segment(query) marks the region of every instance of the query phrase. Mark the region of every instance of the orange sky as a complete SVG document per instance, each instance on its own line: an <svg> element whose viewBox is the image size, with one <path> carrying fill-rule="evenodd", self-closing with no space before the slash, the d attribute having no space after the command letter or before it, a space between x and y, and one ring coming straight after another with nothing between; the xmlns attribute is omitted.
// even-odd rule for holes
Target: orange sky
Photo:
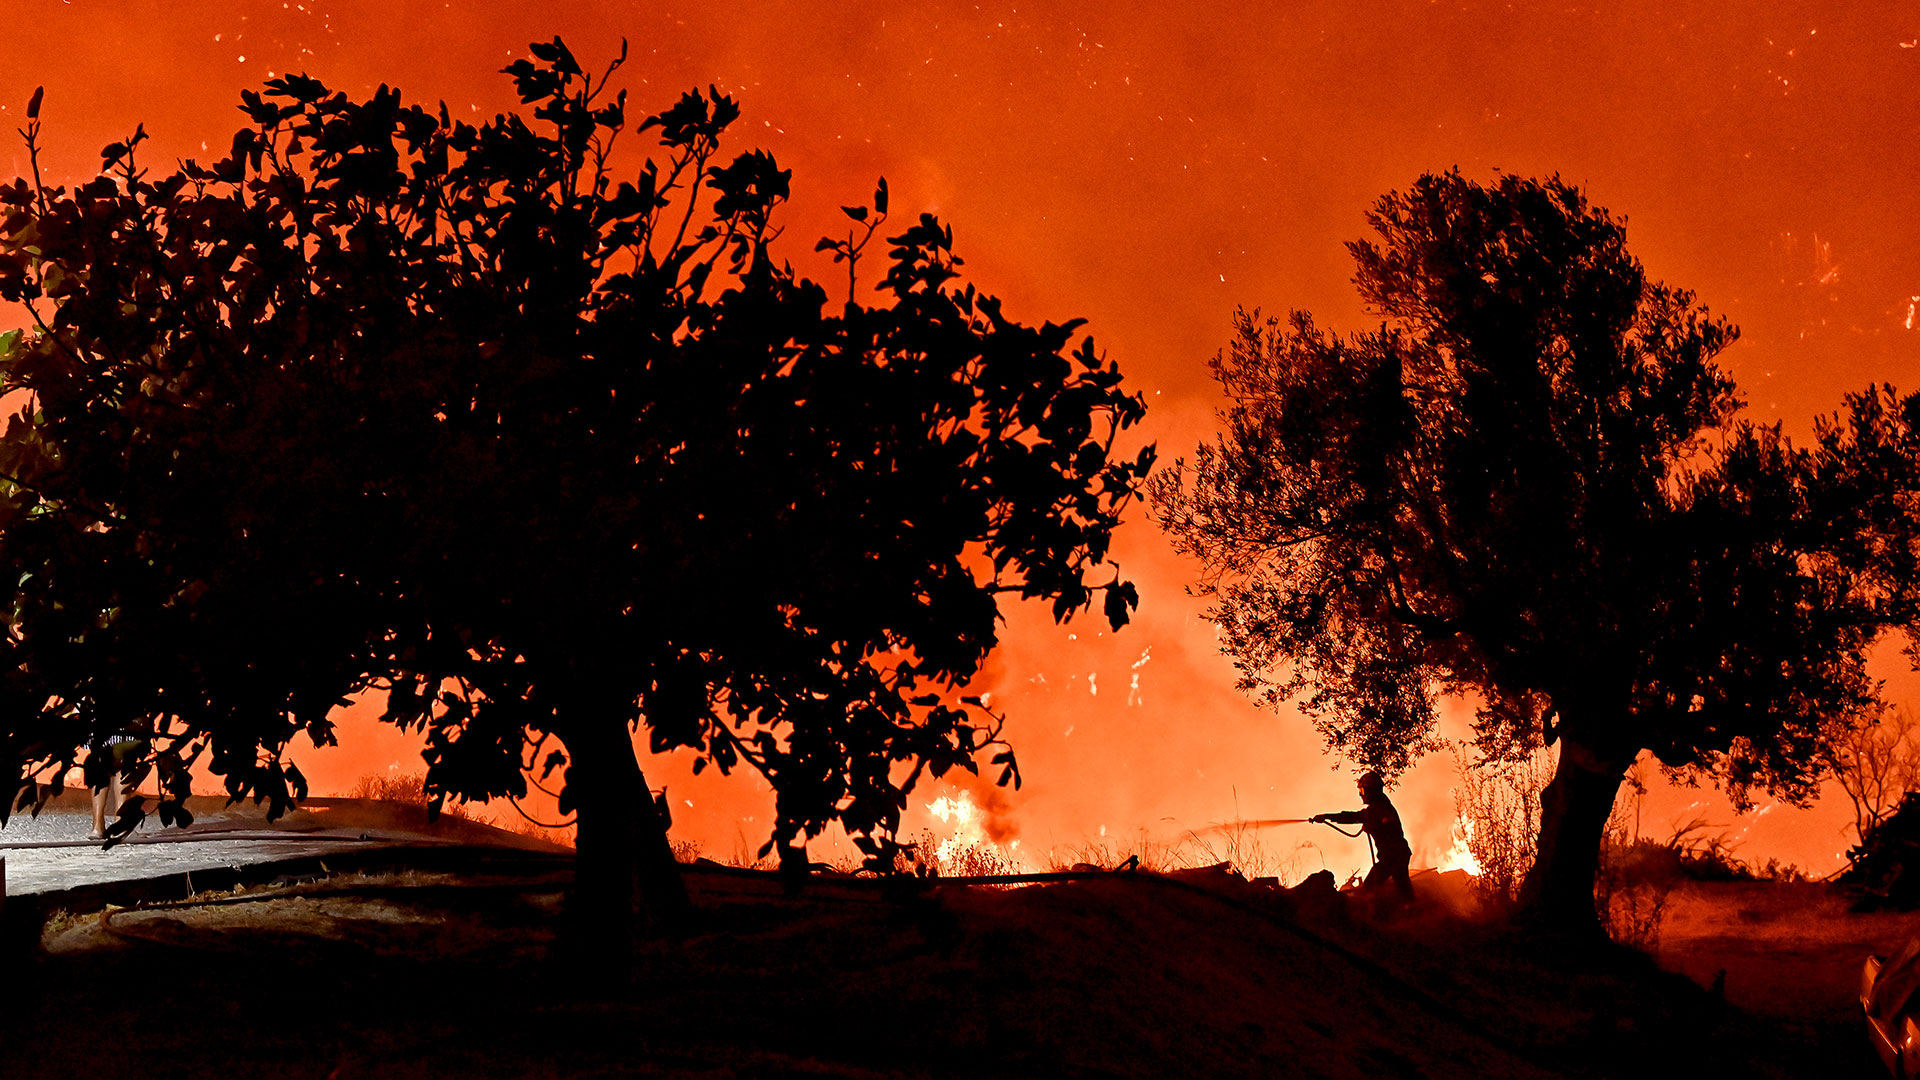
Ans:
<svg viewBox="0 0 1920 1080"><path fill-rule="evenodd" d="M1907 5L1736 2L1584 4L1349 2L1311 13L1225 13L1208 4L758 4L289 2L166 4L145 0L11 0L16 45L0 78L0 117L14 128L35 85L44 84L49 177L70 181L91 173L99 147L145 122L155 159L218 156L239 121L237 93L277 72L302 71L361 96L381 82L482 115L513 104L500 69L535 39L562 33L587 65L633 42L626 83L640 112L663 107L688 86L715 83L745 105L730 149L767 148L794 171L791 258L887 175L897 216L933 209L952 225L970 277L1026 322L1079 316L1151 403L1146 432L1171 459L1209 432L1215 396L1204 362L1226 339L1234 306L1309 309L1326 325L1363 327L1342 242L1360 235L1369 202L1429 170L1559 172L1630 223L1630 244L1657 277L1691 288L1745 332L1726 358L1756 415L1802 433L1846 391L1880 379L1913 389L1920 284L1920 12ZM1057 630L1040 611L1016 611L984 685L1009 710L1027 782L1004 811L1027 851L1136 841L1235 817L1295 816L1354 804L1352 789L1303 720L1259 711L1233 694L1231 670L1183 587L1192 575L1150 525L1137 521L1116 538L1120 558L1143 592L1139 622L1115 636L1088 622ZM1840 806L1735 819L1710 795L1666 792L1645 813L1649 833L1703 810L1745 842L1738 855L1775 855L1825 872L1844 846ZM765 809L750 785L654 766L676 800L676 831L723 858L764 838ZM342 750L294 755L322 791L344 789L365 772L419 767L404 739L349 721ZM1439 759L1419 768L1396 795L1422 864L1447 846L1451 765ZM1274 853L1345 875L1365 854L1321 829L1272 837ZM1884 666L1920 705L1920 685L1891 661ZM4 163L15 176L27 165L16 144Z"/></svg>

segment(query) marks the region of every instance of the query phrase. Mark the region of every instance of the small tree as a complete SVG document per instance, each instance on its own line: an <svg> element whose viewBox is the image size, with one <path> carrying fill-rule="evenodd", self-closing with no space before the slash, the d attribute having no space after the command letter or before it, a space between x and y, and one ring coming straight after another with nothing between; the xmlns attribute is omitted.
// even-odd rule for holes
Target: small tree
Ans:
<svg viewBox="0 0 1920 1080"><path fill-rule="evenodd" d="M71 191L20 179L0 192L0 298L29 305L35 327L0 340L0 388L28 398L0 443L0 564L16 586L8 619L5 752L21 784L67 765L94 739L150 721L169 820L186 820L187 766L204 754L233 797L267 798L276 812L305 785L284 754L296 732L331 743L330 709L359 692L383 694L385 720L426 733L427 790L438 799L523 795L529 777L564 769L560 803L578 816L575 924L600 956L618 957L635 886L662 915L686 902L667 838L667 805L650 797L630 739L643 724L653 749L692 751L696 768L756 768L772 785L778 809L766 848L802 865L805 840L837 820L881 867L891 865L906 794L923 774L966 768L998 741L999 719L951 700L993 647L1002 596L1044 599L1063 620L1098 600L1116 629L1137 600L1117 574L1089 581L1152 454L1116 461L1113 439L1144 412L1088 339L1068 353L1078 322L1023 326L958 278L950 231L927 215L893 237L877 305L837 303L773 254L790 175L762 152L721 159L719 137L740 112L727 96L694 92L639 124L665 151L616 183L615 141L630 130L625 104L554 39L507 68L533 121L511 113L474 127L381 90L364 102L293 75L241 95L249 120L222 161L154 177L134 162L143 134L104 150L105 174ZM846 239L820 242L854 273L888 210L884 180ZM1000 747L1000 782L1019 782L1012 751Z"/></svg>
<svg viewBox="0 0 1920 1080"><path fill-rule="evenodd" d="M1380 239L1353 243L1359 293L1384 322L1377 331L1339 339L1299 312L1286 321L1241 314L1234 343L1212 366L1231 401L1222 438L1155 480L1160 521L1193 557L1244 686L1273 702L1297 695L1332 749L1391 775L1432 747L1435 694L1478 694L1477 739L1489 759L1558 743L1558 769L1542 795L1538 856L1523 888L1523 904L1550 923L1595 935L1593 887L1601 836L1623 774L1643 748L1669 766L1717 775L1740 801L1757 785L1799 802L1815 793L1828 735L1819 718L1871 702L1878 686L1865 672L1865 651L1885 628L1912 622L1918 400L1875 389L1849 400L1847 416L1823 423L1814 449L1794 448L1777 429L1738 422L1734 383L1713 359L1736 335L1685 292L1650 280L1626 250L1624 226L1564 182L1505 177L1486 187L1449 172L1382 199L1368 217Z"/></svg>
<svg viewBox="0 0 1920 1080"><path fill-rule="evenodd" d="M1455 814L1463 829L1466 846L1480 872L1474 878L1475 892L1505 904L1517 899L1522 882L1535 860L1540 816L1540 795L1554 771L1551 754L1544 749L1510 760L1470 761L1464 748L1455 747L1454 756L1459 783L1454 790Z"/></svg>
<svg viewBox="0 0 1920 1080"><path fill-rule="evenodd" d="M1868 835L1898 807L1906 794L1920 787L1920 723L1905 705L1891 708L1877 706L1835 719L1824 761L1847 797L1854 815L1857 842L1864 843Z"/></svg>

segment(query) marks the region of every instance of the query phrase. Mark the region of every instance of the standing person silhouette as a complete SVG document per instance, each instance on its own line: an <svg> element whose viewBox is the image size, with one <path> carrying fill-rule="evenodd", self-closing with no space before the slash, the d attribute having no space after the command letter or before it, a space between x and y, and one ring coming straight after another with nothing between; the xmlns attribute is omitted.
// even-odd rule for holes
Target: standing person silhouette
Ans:
<svg viewBox="0 0 1920 1080"><path fill-rule="evenodd" d="M129 759L138 760L150 747L142 729L133 733L118 733L96 741L91 752L102 757L104 768L110 770L104 777L94 772L98 768L90 758L87 767L89 785L91 789L93 821L89 839L102 840L106 838L109 817L116 818L127 795L123 778Z"/></svg>
<svg viewBox="0 0 1920 1080"><path fill-rule="evenodd" d="M1358 777L1357 785L1365 806L1359 810L1315 815L1311 821L1353 824L1360 824L1369 838L1374 854L1374 864L1361 885L1363 890L1372 893L1391 880L1401 900L1411 901L1414 896L1410 878L1410 849L1397 811L1385 795L1384 784L1379 774L1369 769Z"/></svg>

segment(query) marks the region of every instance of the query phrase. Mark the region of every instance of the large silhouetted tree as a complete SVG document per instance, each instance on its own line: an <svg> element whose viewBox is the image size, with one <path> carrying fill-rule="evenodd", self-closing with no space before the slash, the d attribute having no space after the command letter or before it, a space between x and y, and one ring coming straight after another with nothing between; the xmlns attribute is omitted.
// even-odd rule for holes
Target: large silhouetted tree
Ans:
<svg viewBox="0 0 1920 1080"><path fill-rule="evenodd" d="M1754 785L1800 801L1814 793L1830 716L1850 714L1879 691L1864 669L1866 649L1885 628L1911 621L1916 401L1879 389L1849 400L1847 417L1825 421L1812 448L1794 448L1777 429L1738 421L1735 386L1714 358L1736 335L1685 292L1650 280L1626 250L1623 226L1565 183L1505 177L1487 187L1448 172L1382 199L1368 217L1380 238L1351 244L1361 296L1383 322L1378 331L1337 338L1298 312L1285 322L1242 314L1234 343L1212 366L1230 399L1223 436L1154 481L1159 518L1183 550L1201 559L1215 618L1249 688L1275 702L1297 696L1334 751L1394 774L1432 746L1436 695L1476 697L1481 750L1502 758L1557 742L1560 765L1544 795L1538 852L1522 901L1561 925L1592 929L1597 846L1622 775L1644 748L1668 765L1716 775L1741 800Z"/></svg>
<svg viewBox="0 0 1920 1080"><path fill-rule="evenodd" d="M922 774L965 768L998 739L998 719L950 698L993 646L1001 596L1044 599L1061 620L1099 600L1114 627L1127 621L1135 590L1102 566L1110 532L1152 458L1114 459L1114 437L1144 411L1088 340L1067 352L1077 324L1023 326L958 278L950 231L926 215L894 237L875 303L835 302L772 251L790 175L762 152L721 159L718 140L739 109L727 96L692 92L636 129L657 135L664 159L621 162L627 109L556 40L507 68L529 112L469 126L382 89L362 102L295 75L242 95L249 120L223 160L154 176L134 163L142 136L106 149L103 175L70 191L23 178L0 190L0 297L32 307L34 325L0 340L0 387L23 402L0 443L0 567L15 584L4 642L4 753L19 783L69 768L92 741L147 721L172 822L200 754L234 797L268 797L276 809L305 787L284 756L294 734L332 742L329 712L354 694L380 693L387 721L425 732L428 790L469 799L517 795L564 765L561 804L578 815L577 912L617 935L635 887L659 911L684 904L662 805L648 795L631 733L725 771L746 764L766 776L778 801L769 847L790 856L835 820L886 865L907 791ZM884 181L872 207L847 207L852 233L818 247L853 268L887 212ZM1010 751L1000 746L1000 782L1018 778Z"/></svg>

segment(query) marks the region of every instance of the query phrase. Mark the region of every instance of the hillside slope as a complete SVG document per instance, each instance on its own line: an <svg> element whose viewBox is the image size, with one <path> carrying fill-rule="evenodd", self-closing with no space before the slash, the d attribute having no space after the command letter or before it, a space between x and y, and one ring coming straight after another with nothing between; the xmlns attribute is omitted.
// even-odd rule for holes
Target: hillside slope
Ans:
<svg viewBox="0 0 1920 1080"><path fill-rule="evenodd" d="M273 1075L278 1077L507 1076L1516 1077L1807 1075L1808 1051L1636 954L1611 949L1576 957L1498 926L1466 921L1433 904L1375 926L1331 912L1295 915L1281 897L1218 872L1168 880L1143 873L1005 890L951 886L916 893L827 879L790 898L774 881L714 870L692 874L699 915L685 934L644 944L630 993L612 1002L575 996L544 964L564 877L344 876L200 905L124 910L53 926L43 958L6 979L11 1006L0 1013L0 1076Z"/></svg>

